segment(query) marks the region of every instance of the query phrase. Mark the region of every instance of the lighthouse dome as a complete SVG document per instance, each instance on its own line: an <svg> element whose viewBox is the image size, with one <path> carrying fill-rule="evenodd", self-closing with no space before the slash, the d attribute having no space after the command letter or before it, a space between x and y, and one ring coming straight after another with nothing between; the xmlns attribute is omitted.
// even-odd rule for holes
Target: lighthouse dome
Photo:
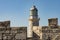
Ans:
<svg viewBox="0 0 60 40"><path fill-rule="evenodd" d="M34 5L33 5L30 10L37 10L36 6Z"/></svg>

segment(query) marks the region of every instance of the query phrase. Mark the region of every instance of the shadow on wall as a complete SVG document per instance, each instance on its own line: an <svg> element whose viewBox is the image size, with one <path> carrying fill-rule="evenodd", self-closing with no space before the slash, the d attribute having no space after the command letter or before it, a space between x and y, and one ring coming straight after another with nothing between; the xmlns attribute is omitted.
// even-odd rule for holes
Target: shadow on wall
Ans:
<svg viewBox="0 0 60 40"><path fill-rule="evenodd" d="M34 31L33 34L33 40L40 40L40 38Z"/></svg>

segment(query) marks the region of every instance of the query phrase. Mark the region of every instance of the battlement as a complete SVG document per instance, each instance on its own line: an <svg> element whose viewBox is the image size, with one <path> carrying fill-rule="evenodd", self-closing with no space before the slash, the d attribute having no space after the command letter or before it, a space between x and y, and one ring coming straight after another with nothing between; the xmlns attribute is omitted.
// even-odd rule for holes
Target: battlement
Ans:
<svg viewBox="0 0 60 40"><path fill-rule="evenodd" d="M58 18L51 18L49 19L48 20L48 26L50 26L57 27L58 25Z"/></svg>
<svg viewBox="0 0 60 40"><path fill-rule="evenodd" d="M10 21L2 21L4 22L0 22L0 27L10 27Z"/></svg>

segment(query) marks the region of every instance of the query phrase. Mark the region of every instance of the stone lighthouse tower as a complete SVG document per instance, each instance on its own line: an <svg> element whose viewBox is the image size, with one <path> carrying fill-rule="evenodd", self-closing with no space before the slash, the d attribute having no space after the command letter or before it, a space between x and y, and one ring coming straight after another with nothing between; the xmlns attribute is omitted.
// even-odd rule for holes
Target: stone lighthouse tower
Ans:
<svg viewBox="0 0 60 40"><path fill-rule="evenodd" d="M39 26L39 20L38 15L38 11L36 7L37 6L32 6L32 8L30 10L29 21L29 30L28 37L33 37L33 26Z"/></svg>

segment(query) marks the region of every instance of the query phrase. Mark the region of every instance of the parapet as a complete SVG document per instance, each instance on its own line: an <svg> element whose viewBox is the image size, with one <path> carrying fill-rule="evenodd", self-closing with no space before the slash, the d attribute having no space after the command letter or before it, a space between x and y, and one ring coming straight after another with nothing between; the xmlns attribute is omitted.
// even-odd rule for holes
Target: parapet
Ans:
<svg viewBox="0 0 60 40"><path fill-rule="evenodd" d="M11 27L11 31L10 29L11 33L25 33L23 34L27 35L27 27Z"/></svg>

